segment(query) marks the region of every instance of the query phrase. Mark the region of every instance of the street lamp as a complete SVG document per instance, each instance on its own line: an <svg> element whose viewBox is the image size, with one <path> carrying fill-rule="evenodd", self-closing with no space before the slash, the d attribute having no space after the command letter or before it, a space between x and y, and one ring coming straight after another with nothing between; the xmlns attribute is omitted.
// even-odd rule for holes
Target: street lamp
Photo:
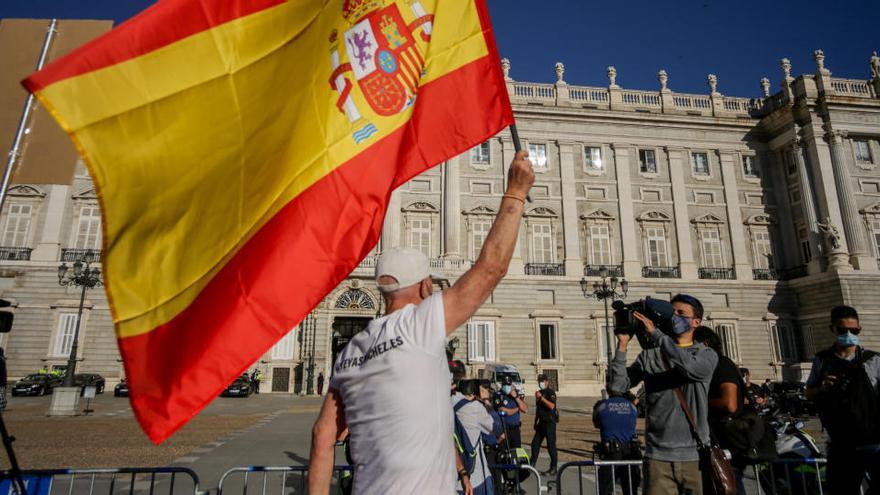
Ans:
<svg viewBox="0 0 880 495"><path fill-rule="evenodd" d="M306 370L306 394L311 396L314 392L315 345L316 335L316 317L310 312L304 319L302 324L306 347L308 354L308 362Z"/></svg>
<svg viewBox="0 0 880 495"><path fill-rule="evenodd" d="M608 268L602 267L598 273L601 278L601 282L595 281L591 284L585 277L579 282L584 296L587 300L593 297L604 302L605 327L607 358L610 364L612 357L612 341L613 334L609 332L610 326L608 307L610 298L612 302L617 299L622 299L626 297L628 290L628 281L625 279L619 279L615 276L608 278Z"/></svg>
<svg viewBox="0 0 880 495"><path fill-rule="evenodd" d="M78 345L78 339L86 290L94 288L101 285L101 271L97 268L90 268L88 261L84 264L80 261L73 262L72 274L66 263L62 263L58 268L58 277L59 285L64 286L74 286L82 288L81 295L73 340L66 373L63 384L64 387L74 387L74 378Z"/></svg>

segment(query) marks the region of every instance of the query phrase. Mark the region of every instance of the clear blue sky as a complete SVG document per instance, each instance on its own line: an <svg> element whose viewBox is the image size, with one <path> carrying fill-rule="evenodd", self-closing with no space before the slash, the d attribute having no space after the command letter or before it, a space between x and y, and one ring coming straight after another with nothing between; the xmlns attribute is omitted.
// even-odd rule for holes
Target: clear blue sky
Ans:
<svg viewBox="0 0 880 495"><path fill-rule="evenodd" d="M572 84L606 86L605 67L615 65L618 72L618 84L631 89L653 89L658 87L656 72L665 68L669 74L669 86L673 91L707 93L706 76L711 73L717 74L721 93L738 96L756 96L760 95L759 78L770 77L775 93L781 77L778 61L783 57L791 58L795 74L815 72L812 51L821 47L826 53L826 66L838 77L868 78L870 52L880 49L880 28L877 23L878 0L821 1L817 0L673 0L669 1L623 0L598 2L585 0L488 0L502 56L511 59L511 76L520 81L554 82L554 63L559 60L566 65L566 80ZM0 0L0 17L126 19L151 4L153 0Z"/></svg>

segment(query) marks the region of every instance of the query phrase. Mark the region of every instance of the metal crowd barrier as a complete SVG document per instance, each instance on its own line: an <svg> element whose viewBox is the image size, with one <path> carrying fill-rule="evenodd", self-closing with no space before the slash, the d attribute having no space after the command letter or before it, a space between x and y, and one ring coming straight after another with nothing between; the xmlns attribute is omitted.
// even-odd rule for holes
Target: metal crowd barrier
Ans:
<svg viewBox="0 0 880 495"><path fill-rule="evenodd" d="M744 471L743 482L746 493L752 495L822 495L826 492L825 479L826 458L806 458L802 459L778 459L772 462L748 466ZM641 493L641 488L634 471L638 471L640 479L642 461L578 461L563 464L558 470L554 486L556 494L596 494L603 495L620 493L624 495ZM601 486L600 471L604 467L610 475L611 490ZM563 476L577 470L577 480L573 483L570 476L564 479ZM619 470L628 468L622 479L618 479ZM569 485L563 485L563 481L568 481ZM629 491L626 485L632 487Z"/></svg>
<svg viewBox="0 0 880 495"><path fill-rule="evenodd" d="M530 495L539 495L546 490L539 473L533 466L526 464L504 464L502 465L493 465L489 466L490 473L497 470L508 472L513 471L517 473L514 479L513 485L509 487L514 489L512 493L520 493L524 492ZM500 480L493 476L493 483L496 488L496 493L508 493L507 491L499 490L499 485L503 484L505 480ZM523 471L530 474L525 480L521 480L519 475ZM475 495L479 495L475 489ZM530 488L534 485L533 489Z"/></svg>
<svg viewBox="0 0 880 495"><path fill-rule="evenodd" d="M223 495L224 490L229 493L240 493L244 495L257 491L262 495L273 493L284 495L307 493L308 481L308 466L248 466L229 469L220 478L217 495ZM344 480L352 473L352 466L346 465L338 465L333 468L334 474L331 486L331 493L344 494ZM253 488L252 484L259 484Z"/></svg>
<svg viewBox="0 0 880 495"><path fill-rule="evenodd" d="M307 486L308 466L249 466L229 469L220 478L217 495L223 495L224 491L228 493L247 495L258 493L262 495L268 495L274 493L281 495L302 494L307 493ZM545 489L542 484L541 476L535 468L528 465L507 464L490 466L489 470L514 471L525 471L529 473L527 480L521 480L516 475L513 487L518 493L521 488L529 495L540 495ZM346 493L343 488L343 480L350 476L352 471L352 466L346 465L336 465L334 469L333 485L331 487L331 493ZM497 487L500 480L494 480Z"/></svg>
<svg viewBox="0 0 880 495"><path fill-rule="evenodd" d="M171 494L200 495L199 478L195 472L187 468L163 467L161 468L129 468L81 469L25 470L21 472L28 495L94 495L98 494L117 495L140 493L148 493L152 495ZM10 471L1 471L0 476L0 494L19 494L18 490L15 486Z"/></svg>

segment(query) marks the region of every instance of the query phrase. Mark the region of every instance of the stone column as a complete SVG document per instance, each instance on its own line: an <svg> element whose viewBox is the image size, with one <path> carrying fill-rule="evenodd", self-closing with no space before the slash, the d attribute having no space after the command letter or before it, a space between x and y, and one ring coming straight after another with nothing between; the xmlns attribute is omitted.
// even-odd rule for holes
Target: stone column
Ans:
<svg viewBox="0 0 880 495"><path fill-rule="evenodd" d="M863 225L861 221L851 185L851 178L849 168L849 162L844 142L846 135L845 131L828 130L828 139L831 143L832 164L834 171L835 184L841 212L842 222L850 257L851 264L856 268L862 270L876 270L876 262L869 254L868 244Z"/></svg>
<svg viewBox="0 0 880 495"><path fill-rule="evenodd" d="M562 201L564 245L565 256L564 260L566 276L582 276L584 269L583 261L580 251L580 245L576 193L576 188L573 157L575 144L569 143L557 142L560 159L560 170Z"/></svg>
<svg viewBox="0 0 880 495"><path fill-rule="evenodd" d="M461 222L460 177L460 169L459 165L460 155L448 160L445 165L443 191L442 190L443 202L444 251L442 256L446 258L457 259L461 258L460 240Z"/></svg>
<svg viewBox="0 0 880 495"><path fill-rule="evenodd" d="M45 215L45 220L37 238L35 248L31 256L32 261L48 261L55 262L59 260L61 241L61 235L62 221L67 208L70 186L66 185L50 185L48 189L48 193L44 201Z"/></svg>
<svg viewBox="0 0 880 495"><path fill-rule="evenodd" d="M825 138L826 134L821 121L817 121L803 127L803 139L809 159L806 164L811 174L817 217L819 221L830 224L841 230L843 223L841 210L835 185L835 176L830 147ZM849 263L849 250L846 239L841 235L839 240L840 248L833 249L819 237L819 242L823 242L823 253L835 270L853 269Z"/></svg>
<svg viewBox="0 0 880 495"><path fill-rule="evenodd" d="M630 146L622 144L611 144L614 155L619 213L619 225L622 248L622 260L624 276L629 280L636 280L642 277L639 255L640 243L636 234L635 218L633 209L630 162L630 155L634 152Z"/></svg>
<svg viewBox="0 0 880 495"><path fill-rule="evenodd" d="M731 152L720 152L719 154L724 191L727 217L732 253L732 263L735 270L737 280L752 280L752 268L748 255L748 237L743 226L743 221L739 201L739 194L736 175L735 155Z"/></svg>
<svg viewBox="0 0 880 495"><path fill-rule="evenodd" d="M400 224L401 218L401 201L399 189L395 189L392 193L384 221L381 237L381 252L391 248L401 246L401 228Z"/></svg>
<svg viewBox="0 0 880 495"><path fill-rule="evenodd" d="M693 256L693 251L687 207L687 201L684 174L689 162L686 150L666 147L670 171L670 177L674 207L674 218L677 242L679 265L682 279L697 279L697 266Z"/></svg>
<svg viewBox="0 0 880 495"><path fill-rule="evenodd" d="M808 265L808 273L812 274L821 272L821 253L819 249L820 243L817 227L817 212L812 183L806 165L804 145L796 131L795 140L791 147L790 152L793 153L797 164L799 184L802 196L801 200L807 225L809 246L812 254L812 258Z"/></svg>
<svg viewBox="0 0 880 495"><path fill-rule="evenodd" d="M520 230L517 241L508 270L508 275L524 275L524 265L522 257L521 243L523 236L528 234L523 232L523 222L520 220ZM501 168L503 176L504 191L506 191L508 178L507 175L508 168L514 157L515 153L512 140L505 138L501 138L502 150L502 161ZM528 202L525 209L529 208Z"/></svg>

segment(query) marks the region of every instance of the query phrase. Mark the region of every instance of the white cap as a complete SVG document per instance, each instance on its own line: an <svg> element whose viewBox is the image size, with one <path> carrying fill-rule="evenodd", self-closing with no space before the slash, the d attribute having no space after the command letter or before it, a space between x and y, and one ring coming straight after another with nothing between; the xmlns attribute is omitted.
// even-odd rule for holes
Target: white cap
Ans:
<svg viewBox="0 0 880 495"><path fill-rule="evenodd" d="M379 257L376 264L375 275L379 290L386 293L411 286L430 276L428 259L421 251L411 248L393 248L383 252ZM389 276L395 279L398 283L386 284L381 284L378 279L383 276Z"/></svg>

